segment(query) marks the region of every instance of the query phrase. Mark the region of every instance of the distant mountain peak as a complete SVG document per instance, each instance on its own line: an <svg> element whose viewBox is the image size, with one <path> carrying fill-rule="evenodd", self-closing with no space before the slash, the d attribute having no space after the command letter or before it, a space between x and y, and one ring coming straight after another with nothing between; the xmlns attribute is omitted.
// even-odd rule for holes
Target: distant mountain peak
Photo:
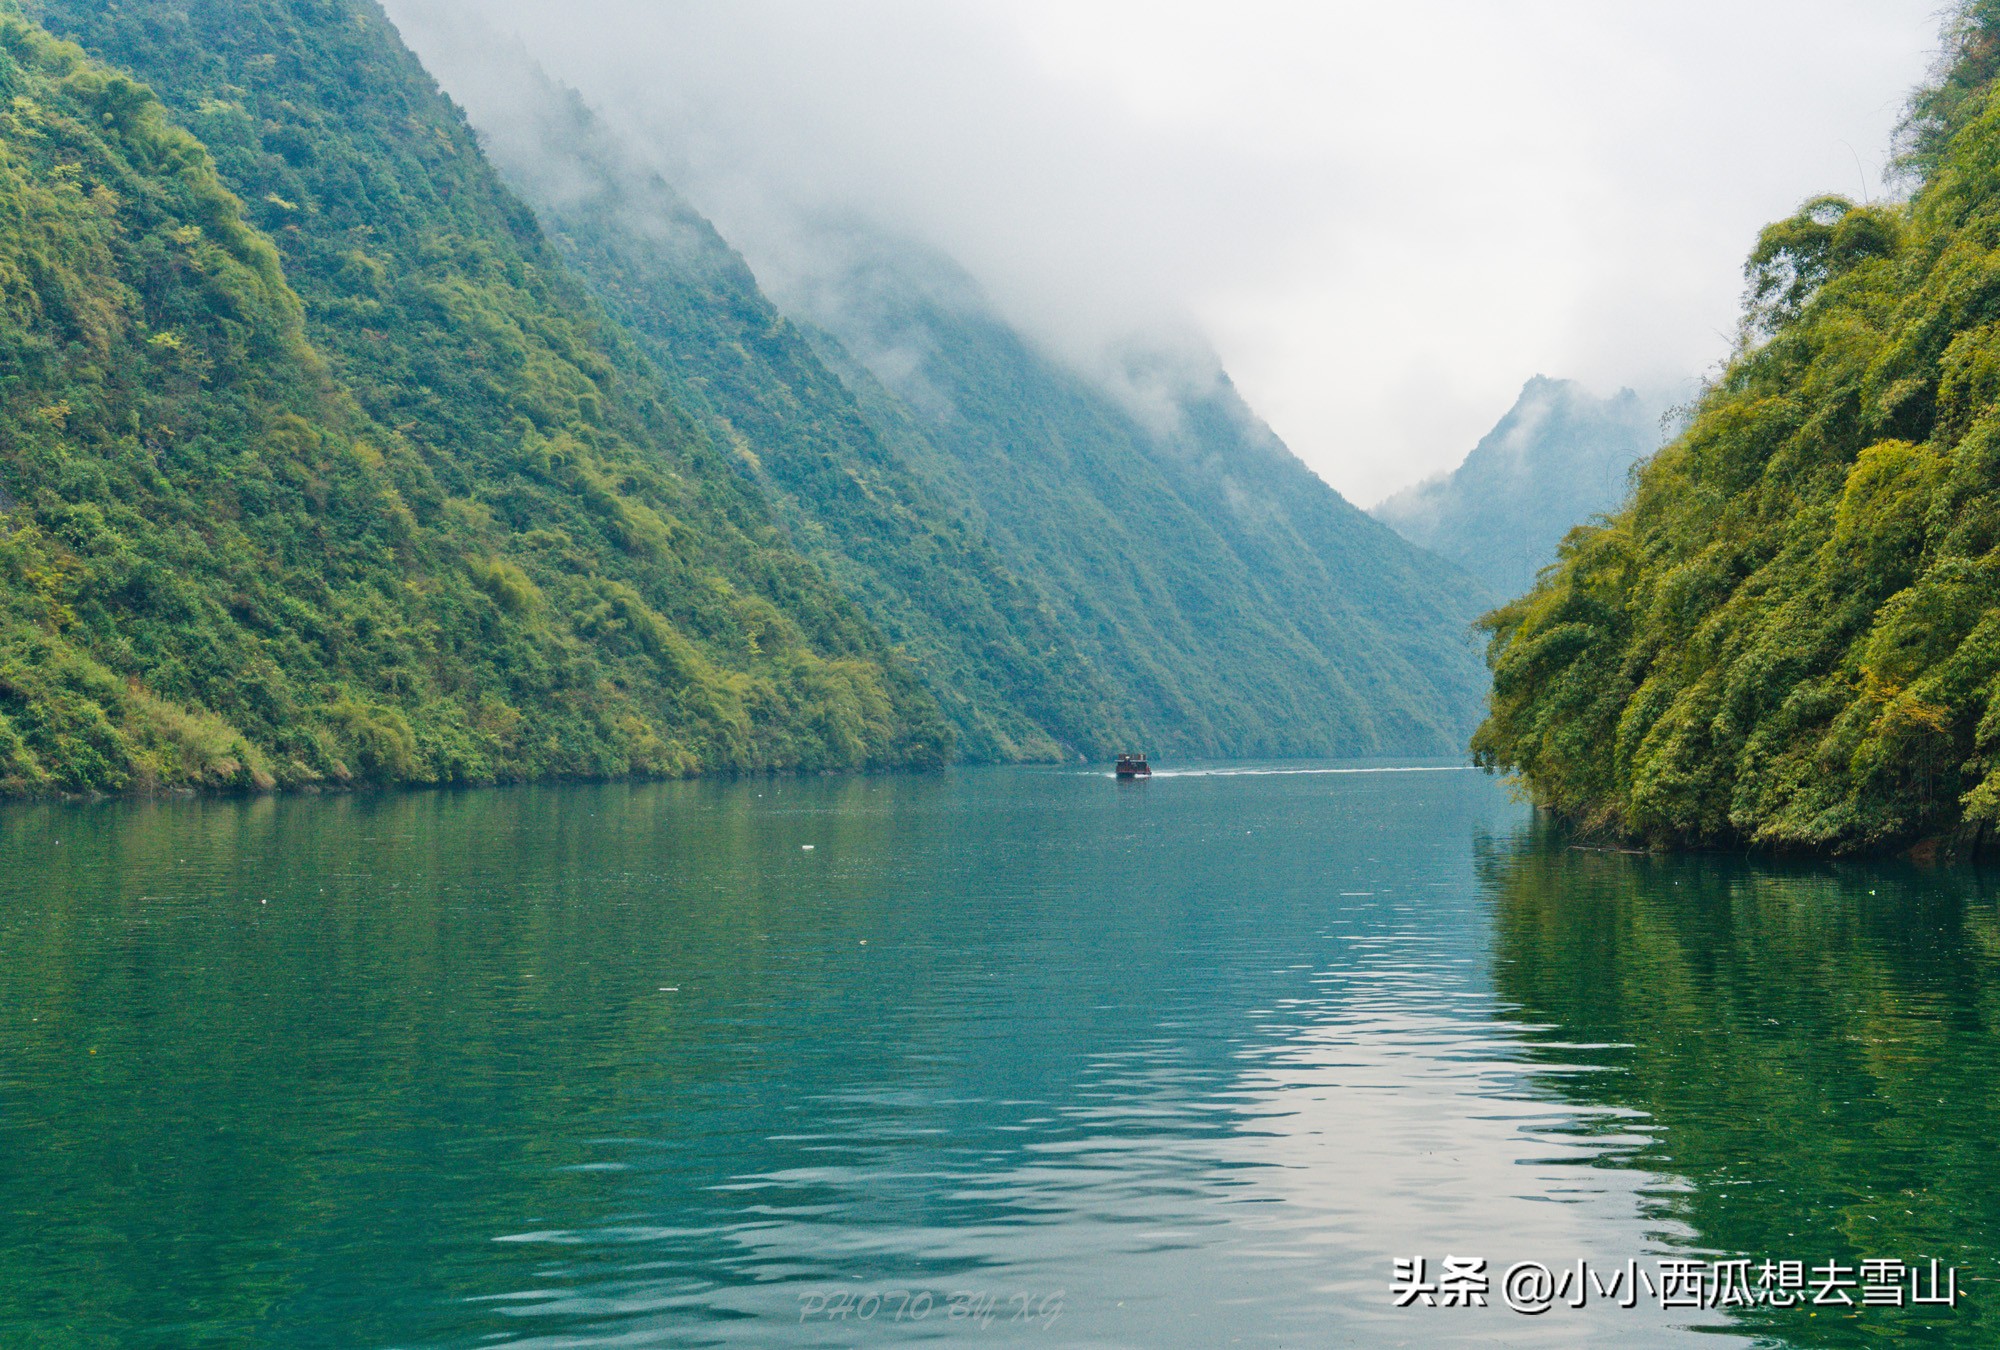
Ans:
<svg viewBox="0 0 2000 1350"><path fill-rule="evenodd" d="M1429 478L1378 503L1370 513L1406 537L1451 559L1505 595L1525 590L1540 567L1553 560L1557 545L1570 528L1619 504L1631 466L1659 446L1658 407L1629 387L1602 398L1577 381L1537 373L1524 383L1514 403L1454 471Z"/></svg>

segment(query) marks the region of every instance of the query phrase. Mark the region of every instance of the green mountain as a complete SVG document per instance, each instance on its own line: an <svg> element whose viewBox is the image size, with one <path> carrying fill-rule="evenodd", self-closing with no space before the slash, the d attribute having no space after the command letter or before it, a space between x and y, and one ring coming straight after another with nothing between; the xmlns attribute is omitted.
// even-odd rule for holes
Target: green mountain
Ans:
<svg viewBox="0 0 2000 1350"><path fill-rule="evenodd" d="M1055 622L1048 599L994 553L960 499L941 491L887 442L797 327L771 306L741 259L679 194L642 164L570 93L550 83L517 52L460 30L455 52L425 46L469 107L489 157L533 206L569 262L674 381L676 394L773 503L794 544L822 565L916 664L955 727L961 754L981 760L1046 759L1142 742L1142 732L1115 687Z"/></svg>
<svg viewBox="0 0 2000 1350"><path fill-rule="evenodd" d="M0 73L0 185L14 220L0 250L0 791L502 779L935 764L949 757L1046 758L1135 746L1185 754L1444 753L1463 741L1478 677L1464 637L1477 586L1352 510L1257 423L1213 364L1135 356L1123 378L1155 405L1139 412L1034 350L940 261L869 235L870 266L830 278L870 299L865 322L802 324L780 312L714 231L574 104L535 89L545 161L508 161L555 233L501 181L468 127L371 0L11 0ZM917 339L938 359L911 371L883 364L884 344Z"/></svg>
<svg viewBox="0 0 2000 1350"><path fill-rule="evenodd" d="M111 790L154 783L257 784L686 772L704 768L936 763L950 743L934 702L858 610L801 557L645 358L576 284L481 158L469 132L371 5L37 3L31 13L146 80L165 100L16 16L0 19L0 187L9 221L0 249L0 787Z"/></svg>
<svg viewBox="0 0 2000 1350"><path fill-rule="evenodd" d="M398 10L431 65L465 104L491 156L537 211L575 268L683 386L773 499L799 545L826 566L921 667L972 754L1012 756L1058 745L1100 754L1133 744L1188 755L1455 752L1469 732L1484 678L1465 633L1485 598L1470 582L1366 519L1303 467L1247 409L1207 356L1186 371L1147 357L1121 375L1161 403L1153 426L1026 344L948 261L854 224L822 228L800 255L832 262L775 306L710 224L573 94L551 86L524 53L482 33L457 10L404 3Z"/></svg>
<svg viewBox="0 0 2000 1350"><path fill-rule="evenodd" d="M1404 490L1375 505L1369 512L1408 539L1457 563L1499 596L1517 595L1531 586L1537 570L1556 559L1558 546L1571 527L1614 509L1623 501L1631 467L1659 446L1658 409L1627 388L1609 399L1596 397L1578 383L1536 375L1525 384L1515 404L1454 470Z"/></svg>
<svg viewBox="0 0 2000 1350"><path fill-rule="evenodd" d="M1557 568L1526 595L1491 615L1492 713L1474 743L1484 764L1520 773L1538 800L1568 816L1661 845L1735 844L1852 852L1936 839L1967 848L1989 841L2000 812L2000 321L2000 3L1968 7L1951 30L1955 62L1913 106L1905 164L1915 186L1909 201L1861 205L1825 196L1765 230L1751 259L1745 348L1698 405L1688 430L1647 464L1626 507L1606 524L1571 534Z"/></svg>
<svg viewBox="0 0 2000 1350"><path fill-rule="evenodd" d="M1066 633L1120 684L1152 744L1186 753L1234 755L1452 753L1462 746L1485 682L1467 637L1470 620L1490 597L1476 581L1365 515L1308 470L1246 406L1207 351L1130 349L1109 379L1087 379L1041 351L996 313L974 282L945 258L853 222L822 225L804 254L815 266L778 296L815 333L822 356L843 375L890 442L972 508L997 552L1050 596Z"/></svg>

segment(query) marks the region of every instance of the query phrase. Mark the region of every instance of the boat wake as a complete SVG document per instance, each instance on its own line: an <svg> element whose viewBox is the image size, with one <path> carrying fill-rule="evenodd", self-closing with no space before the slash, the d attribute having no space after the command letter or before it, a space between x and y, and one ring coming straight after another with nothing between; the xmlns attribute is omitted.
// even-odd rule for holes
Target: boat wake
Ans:
<svg viewBox="0 0 2000 1350"><path fill-rule="evenodd" d="M1430 766L1312 767L1241 768L1153 769L1150 775L1153 779L1188 777L1329 775L1362 775L1404 773L1433 773L1477 771L1476 765L1434 765ZM1112 777L1116 774L1100 772L1097 776Z"/></svg>

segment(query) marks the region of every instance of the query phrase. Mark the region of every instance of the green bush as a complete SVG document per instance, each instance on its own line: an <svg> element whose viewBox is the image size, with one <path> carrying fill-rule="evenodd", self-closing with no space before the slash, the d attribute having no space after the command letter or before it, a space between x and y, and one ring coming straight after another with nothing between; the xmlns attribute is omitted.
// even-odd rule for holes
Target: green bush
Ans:
<svg viewBox="0 0 2000 1350"><path fill-rule="evenodd" d="M1744 347L1698 404L1688 429L1641 472L1627 507L1604 525L1575 530L1533 591L1487 616L1494 691L1474 749L1486 766L1519 774L1537 801L1568 817L1663 846L1742 844L1849 854L1935 840L1963 850L1988 844L2000 819L2000 390L2000 95L1994 84L2000 5L1967 7L1950 30L1958 59L1912 108L1906 162L1916 188L1908 202L1862 205L1822 196L1765 230L1749 262Z"/></svg>

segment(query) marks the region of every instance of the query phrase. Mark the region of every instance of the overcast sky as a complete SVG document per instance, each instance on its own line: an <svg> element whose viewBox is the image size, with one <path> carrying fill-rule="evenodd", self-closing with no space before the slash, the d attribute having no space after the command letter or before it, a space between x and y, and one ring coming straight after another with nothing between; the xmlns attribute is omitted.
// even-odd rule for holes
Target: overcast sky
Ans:
<svg viewBox="0 0 2000 1350"><path fill-rule="evenodd" d="M773 204L859 211L955 254L1021 325L1073 358L1152 325L1195 325L1213 344L1249 400L1311 466L1361 505L1456 463L1536 373L1578 378L1599 391L1663 388L1708 369L1726 352L1741 294L1741 263L1759 227L1821 190L1879 196L1890 131L1937 45L1938 0L1680 0L1660 4L1401 0L1390 3L1185 3L1180 0L729 0L479 0L469 8L522 37L550 71L625 125L642 128L695 201L756 265Z"/></svg>

